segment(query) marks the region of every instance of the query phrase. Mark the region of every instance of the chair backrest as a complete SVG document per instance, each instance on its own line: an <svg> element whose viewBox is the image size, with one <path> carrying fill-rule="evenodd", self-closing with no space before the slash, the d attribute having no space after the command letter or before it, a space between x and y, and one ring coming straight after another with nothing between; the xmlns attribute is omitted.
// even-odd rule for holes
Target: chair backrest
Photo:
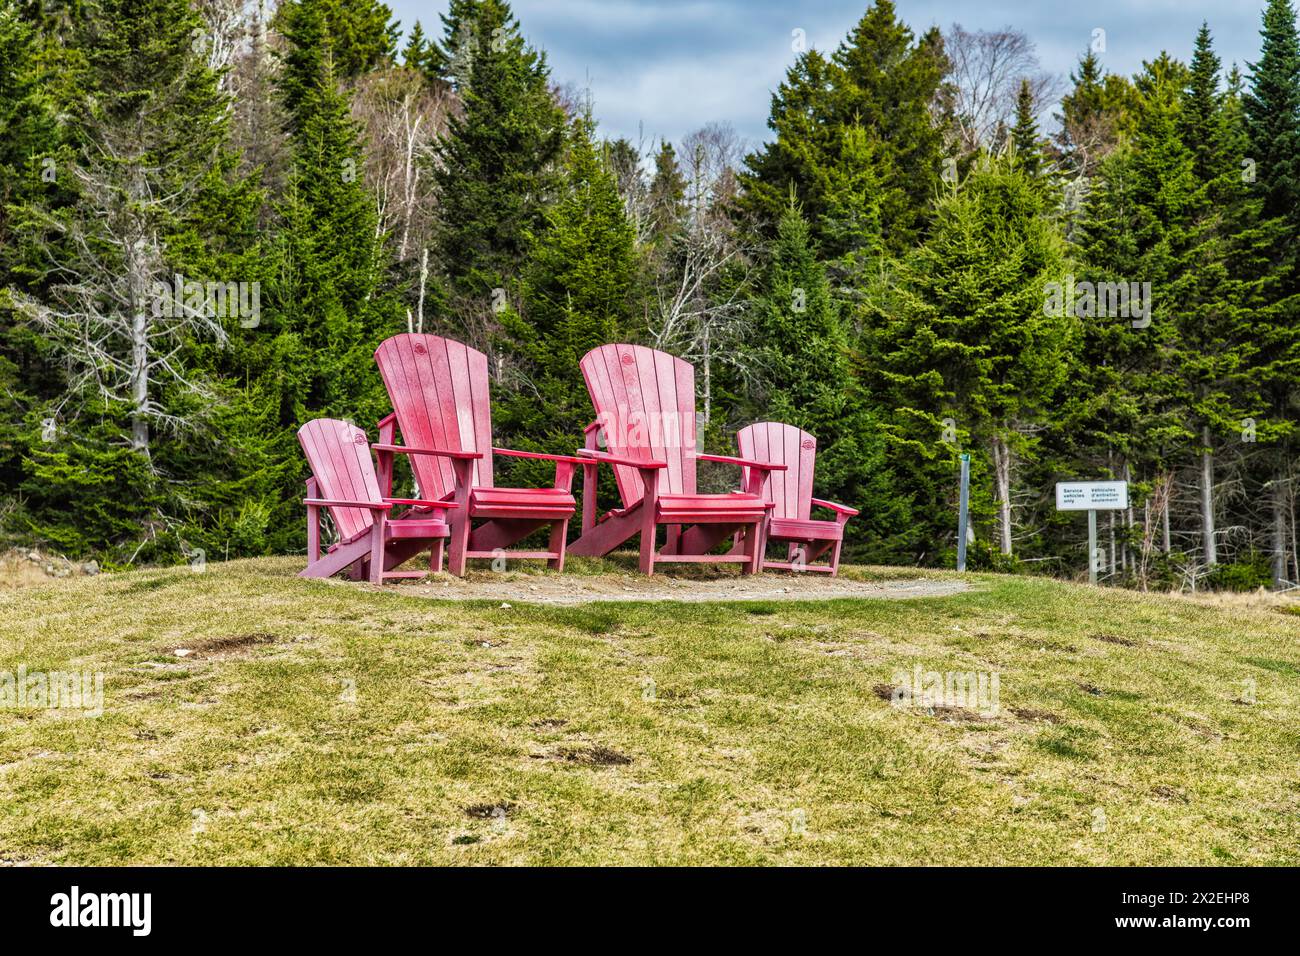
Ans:
<svg viewBox="0 0 1300 956"><path fill-rule="evenodd" d="M696 433L694 372L692 364L661 351L638 345L614 344L593 348L579 362L609 453L630 459L666 461L668 467L660 473L659 490L664 493L692 494L696 492ZM636 468L616 465L614 469L624 507L629 507L642 499L645 486Z"/></svg>
<svg viewBox="0 0 1300 956"><path fill-rule="evenodd" d="M774 422L762 422L747 426L736 433L740 457L786 465L788 470L770 472L764 493L765 500L774 502L773 517L790 519L807 520L810 516L817 442L814 436L792 425Z"/></svg>
<svg viewBox="0 0 1300 956"><path fill-rule="evenodd" d="M381 502L382 498L366 433L356 426L340 420L324 418L310 421L299 429L297 435L316 483L316 497L323 499ZM371 528L374 522L373 512L365 508L332 507L328 509L342 541L348 541Z"/></svg>
<svg viewBox="0 0 1300 956"><path fill-rule="evenodd" d="M402 444L413 447L426 447L482 453L483 457L474 462L473 485L491 488L493 481L492 432L487 358L484 354L457 341L431 334L399 334L384 341L374 354L395 413ZM436 456L409 455L421 496L435 500L452 495L456 486L451 459Z"/></svg>

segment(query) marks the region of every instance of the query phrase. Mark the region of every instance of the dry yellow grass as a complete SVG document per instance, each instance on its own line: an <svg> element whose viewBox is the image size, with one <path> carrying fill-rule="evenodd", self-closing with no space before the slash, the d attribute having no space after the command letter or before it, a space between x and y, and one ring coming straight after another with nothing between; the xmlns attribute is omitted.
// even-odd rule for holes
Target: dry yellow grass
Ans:
<svg viewBox="0 0 1300 956"><path fill-rule="evenodd" d="M598 603L569 607L435 600L437 588L299 581L297 559L268 559L86 578L0 593L0 671L103 671L104 715L96 718L32 708L0 708L0 860L11 863L354 864L538 863L689 864L1296 864L1300 831L1300 619L1277 609L1096 589L1037 579L974 575L969 593L904 601L847 600L722 603ZM913 670L997 673L1001 692L997 713L893 706L890 689ZM884 579L906 572L850 569L849 577ZM617 566L588 563L580 574L621 573Z"/></svg>

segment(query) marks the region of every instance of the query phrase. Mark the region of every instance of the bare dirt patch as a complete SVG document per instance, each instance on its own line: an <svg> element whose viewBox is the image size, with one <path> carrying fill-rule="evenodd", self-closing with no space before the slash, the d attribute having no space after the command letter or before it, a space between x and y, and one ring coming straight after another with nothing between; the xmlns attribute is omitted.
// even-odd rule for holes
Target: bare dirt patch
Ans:
<svg viewBox="0 0 1300 956"><path fill-rule="evenodd" d="M893 701L896 689L893 685L886 683L879 683L872 686L872 690L878 698L887 702ZM901 696L907 696L907 691L901 690Z"/></svg>
<svg viewBox="0 0 1300 956"><path fill-rule="evenodd" d="M463 808L467 816L477 819L505 819L516 806L510 801L503 801L498 803L483 803L470 805Z"/></svg>
<svg viewBox="0 0 1300 956"><path fill-rule="evenodd" d="M1024 720L1032 722L1043 722L1051 724L1058 724L1062 722L1062 718L1057 714L1044 710L1032 708L1023 707L1019 708L1010 708L1012 713L1016 716Z"/></svg>
<svg viewBox="0 0 1300 956"><path fill-rule="evenodd" d="M614 749L601 745L588 746L590 747L572 748L564 748L556 752L557 757L566 762L579 764L603 766L626 765L632 762L630 757Z"/></svg>
<svg viewBox="0 0 1300 956"><path fill-rule="evenodd" d="M670 601L695 602L740 601L817 601L836 598L897 599L944 597L968 591L970 585L960 581L933 579L892 580L868 582L839 578L776 575L730 576L716 579L680 578L658 573L648 578L639 574L586 576L576 575L521 575L517 577L474 573L465 579L436 580L402 587L402 593L431 599L480 600L565 605L612 601ZM339 586L355 587L355 583L338 581Z"/></svg>
<svg viewBox="0 0 1300 956"><path fill-rule="evenodd" d="M993 719L964 707L938 704L908 703L910 708L947 722L979 722ZM897 688L887 683L873 684L873 693L880 699L891 703L898 702L912 702L915 696L906 688Z"/></svg>
<svg viewBox="0 0 1300 956"><path fill-rule="evenodd" d="M245 635L213 638L197 642L192 642L172 650L176 656L194 659L208 659L234 655L246 651L259 644L275 643L278 639L275 635L263 632L253 632Z"/></svg>
<svg viewBox="0 0 1300 956"><path fill-rule="evenodd" d="M1091 639L1126 647L1134 647L1138 646L1136 641L1116 635L1110 634L1096 634L1090 635Z"/></svg>

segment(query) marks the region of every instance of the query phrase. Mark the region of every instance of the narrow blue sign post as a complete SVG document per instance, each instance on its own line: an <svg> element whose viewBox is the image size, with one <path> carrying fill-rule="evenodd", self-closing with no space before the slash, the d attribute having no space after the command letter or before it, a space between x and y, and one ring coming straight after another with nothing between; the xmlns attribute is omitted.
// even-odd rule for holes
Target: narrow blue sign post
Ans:
<svg viewBox="0 0 1300 956"><path fill-rule="evenodd" d="M958 532L957 555L957 570L963 573L966 569L969 483L970 453L962 453L960 457L959 527Z"/></svg>

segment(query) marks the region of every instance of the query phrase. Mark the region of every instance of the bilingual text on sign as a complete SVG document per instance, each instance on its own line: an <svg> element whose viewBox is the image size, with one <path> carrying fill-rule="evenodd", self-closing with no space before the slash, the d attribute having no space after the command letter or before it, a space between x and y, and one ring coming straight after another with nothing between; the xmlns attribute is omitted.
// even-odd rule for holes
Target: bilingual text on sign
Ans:
<svg viewBox="0 0 1300 956"><path fill-rule="evenodd" d="M1056 510L1120 510L1128 507L1128 490L1127 481L1093 481L1061 482L1056 484Z"/></svg>

